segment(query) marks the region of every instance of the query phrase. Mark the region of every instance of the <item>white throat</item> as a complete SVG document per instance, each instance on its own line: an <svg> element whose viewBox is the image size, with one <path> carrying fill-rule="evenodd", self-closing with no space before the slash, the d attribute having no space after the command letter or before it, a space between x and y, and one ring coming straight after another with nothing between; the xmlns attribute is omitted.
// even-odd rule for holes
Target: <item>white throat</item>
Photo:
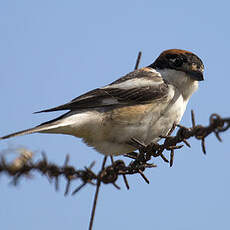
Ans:
<svg viewBox="0 0 230 230"><path fill-rule="evenodd" d="M198 81L194 80L191 78L185 73L184 72L170 69L157 69L157 71L161 74L162 78L166 80L180 91L184 99L184 100L188 100L191 96L198 88Z"/></svg>

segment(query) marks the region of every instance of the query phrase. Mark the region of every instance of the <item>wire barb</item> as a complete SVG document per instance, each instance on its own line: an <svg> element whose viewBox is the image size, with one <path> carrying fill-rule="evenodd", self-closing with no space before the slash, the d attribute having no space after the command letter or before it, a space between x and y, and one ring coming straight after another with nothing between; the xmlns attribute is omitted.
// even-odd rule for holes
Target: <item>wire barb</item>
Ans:
<svg viewBox="0 0 230 230"><path fill-rule="evenodd" d="M125 183L127 190L131 189L130 188L127 178L125 174L123 174L123 179Z"/></svg>
<svg viewBox="0 0 230 230"><path fill-rule="evenodd" d="M136 62L134 70L137 70L139 68L139 64L141 59L142 53L143 52L139 51Z"/></svg>
<svg viewBox="0 0 230 230"><path fill-rule="evenodd" d="M94 220L95 213L98 197L99 191L101 184L101 180L99 179L97 179L97 185L95 193L93 205L91 214L89 226L89 230L92 230L92 228ZM105 156L103 160L101 171L103 171L105 167L106 159L107 161L107 156Z"/></svg>
<svg viewBox="0 0 230 230"><path fill-rule="evenodd" d="M141 170L139 169L138 171L139 173L145 181L145 182L149 184L150 182Z"/></svg>

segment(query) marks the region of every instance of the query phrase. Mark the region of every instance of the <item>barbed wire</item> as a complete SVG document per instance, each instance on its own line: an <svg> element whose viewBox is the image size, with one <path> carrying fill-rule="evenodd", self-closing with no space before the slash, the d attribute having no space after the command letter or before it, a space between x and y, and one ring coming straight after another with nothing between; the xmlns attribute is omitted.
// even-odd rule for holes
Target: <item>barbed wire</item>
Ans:
<svg viewBox="0 0 230 230"><path fill-rule="evenodd" d="M96 189L93 206L90 219L89 229L92 229L98 195L101 184L112 184L115 188L120 189L116 182L120 175L122 176L127 189L130 187L126 176L139 173L146 183L149 183L149 179L145 176L144 171L149 168L153 168L157 165L150 163L153 158L162 158L164 162L168 163L171 168L173 165L175 150L182 148L184 145L191 147L188 141L191 137L194 137L201 142L202 150L206 155L205 140L210 134L214 134L219 141L221 141L220 133L227 131L230 127L230 118L223 118L214 112L209 118L209 124L206 126L200 125L196 125L194 112L192 110L191 114L192 126L188 128L180 125L174 125L168 136L162 136L163 144L153 143L146 145L137 139L132 139L129 144L138 149L138 152L132 152L123 156L133 159L129 163L125 163L125 161L120 159L115 161L111 155L111 164L107 166L106 165L107 156L105 156L102 166L99 172L93 172L94 161L89 166L82 169L77 169L73 166L69 164L69 155L67 155L64 162L61 166L54 163L50 163L47 158L46 154L42 153L42 159L35 161L33 159L33 153L26 149L20 149L20 155L14 161L8 162L4 156L1 156L0 165L0 175L5 174L11 178L14 185L17 185L19 180L24 177L28 177L33 172L37 172L45 176L50 180L55 182L55 187L58 191L60 178L65 178L66 182L65 195L69 194L70 186L74 180L81 180L81 184L71 192L73 196L75 194L88 184L95 185ZM141 57L141 52L139 52L135 67L137 70ZM170 136L176 127L178 129L175 136ZM165 155L169 150L169 160Z"/></svg>
<svg viewBox="0 0 230 230"><path fill-rule="evenodd" d="M175 150L183 147L182 143L189 147L191 147L187 140L194 136L196 139L201 141L202 151L206 155L205 140L206 137L213 133L220 142L221 140L220 133L227 131L230 127L230 118L222 118L217 114L212 114L209 119L209 125L205 126L201 125L196 125L193 110L192 113L192 127L189 128L179 125L175 136L161 137L165 139L162 144L153 143L146 146L137 139L133 139L129 142L140 151L138 152L133 152L125 155L125 156L134 159L127 164L121 159L114 161L96 174L92 169L95 163L93 161L89 166L79 170L69 164L69 155L66 156L65 161L62 166L57 165L48 161L46 155L42 153L42 159L35 162L32 160L33 154L28 150L22 151L19 157L12 162L7 162L4 156L1 157L0 164L0 174L4 173L13 178L13 182L16 186L19 180L19 179L35 171L55 181L55 186L58 190L59 178L62 177L66 178L67 184L65 194L68 195L70 184L75 180L80 179L83 183L71 193L76 194L79 190L87 184L96 185L98 180L105 184L113 184L116 188L120 187L115 183L120 175L124 176L134 174L140 174L147 183L150 181L144 176L143 172L148 168L156 167L156 165L149 162L154 158L160 157L171 166L173 165L174 154ZM170 151L170 159L167 159L165 155L165 151Z"/></svg>

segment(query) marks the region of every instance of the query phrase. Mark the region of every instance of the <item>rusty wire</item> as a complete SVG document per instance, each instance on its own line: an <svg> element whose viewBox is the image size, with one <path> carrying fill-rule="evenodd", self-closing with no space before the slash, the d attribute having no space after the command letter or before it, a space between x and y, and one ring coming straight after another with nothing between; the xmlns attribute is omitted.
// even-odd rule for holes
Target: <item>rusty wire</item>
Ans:
<svg viewBox="0 0 230 230"><path fill-rule="evenodd" d="M222 118L217 114L212 114L209 119L209 125L205 126L195 124L194 114L192 111L192 116L193 124L191 128L189 128L179 125L175 136L162 137L165 139L162 144L153 143L147 146L136 139L132 139L130 143L138 149L140 153L134 152L124 156L134 159L130 163L126 165L124 161L120 159L115 161L97 173L92 171L95 162L92 162L90 166L80 170L78 170L69 164L69 157L67 154L64 164L61 166L48 162L47 158L44 153L42 159L34 163L31 158L26 160L24 156L21 156L11 163L7 162L3 156L1 157L0 166L0 174L4 173L13 178L14 184L16 184L21 177L26 176L33 171L36 171L49 178L55 180L56 184L56 188L58 188L58 182L60 177L63 176L67 182L66 194L68 193L68 189L71 182L77 179L81 179L82 183L81 187L87 184L96 185L98 180L105 184L112 184L118 188L118 187L115 183L120 175L140 174L148 183L148 179L144 176L143 171L147 168L157 167L150 162L152 158L161 157L165 163L169 163L171 167L173 164L173 158L175 150L183 147L182 142L189 147L188 139L193 137L201 141L202 151L206 155L205 140L206 137L213 133L219 141L222 141L219 133L224 132L230 128L230 118ZM168 160L165 156L165 151L170 151L170 159ZM80 189L78 188L72 192L75 194ZM21 158L22 160L19 165L18 162ZM17 161L17 167L14 166Z"/></svg>

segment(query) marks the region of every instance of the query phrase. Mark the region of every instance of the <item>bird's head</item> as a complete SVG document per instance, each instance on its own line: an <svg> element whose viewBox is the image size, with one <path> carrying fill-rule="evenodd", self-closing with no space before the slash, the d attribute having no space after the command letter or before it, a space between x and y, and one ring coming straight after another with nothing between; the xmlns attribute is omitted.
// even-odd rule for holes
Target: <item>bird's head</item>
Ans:
<svg viewBox="0 0 230 230"><path fill-rule="evenodd" d="M155 69L161 73L162 77L170 82L179 88L184 91L186 97L193 93L198 87L198 81L204 80L203 74L204 70L204 66L202 60L197 56L191 52L185 50L175 49L171 49L163 52L160 55L149 67Z"/></svg>
<svg viewBox="0 0 230 230"><path fill-rule="evenodd" d="M160 55L156 60L150 67L161 70L168 69L184 72L185 73L190 77L195 80L200 81L204 80L203 75L204 70L204 66L202 60L197 56L191 52L185 50L173 49L163 51Z"/></svg>

